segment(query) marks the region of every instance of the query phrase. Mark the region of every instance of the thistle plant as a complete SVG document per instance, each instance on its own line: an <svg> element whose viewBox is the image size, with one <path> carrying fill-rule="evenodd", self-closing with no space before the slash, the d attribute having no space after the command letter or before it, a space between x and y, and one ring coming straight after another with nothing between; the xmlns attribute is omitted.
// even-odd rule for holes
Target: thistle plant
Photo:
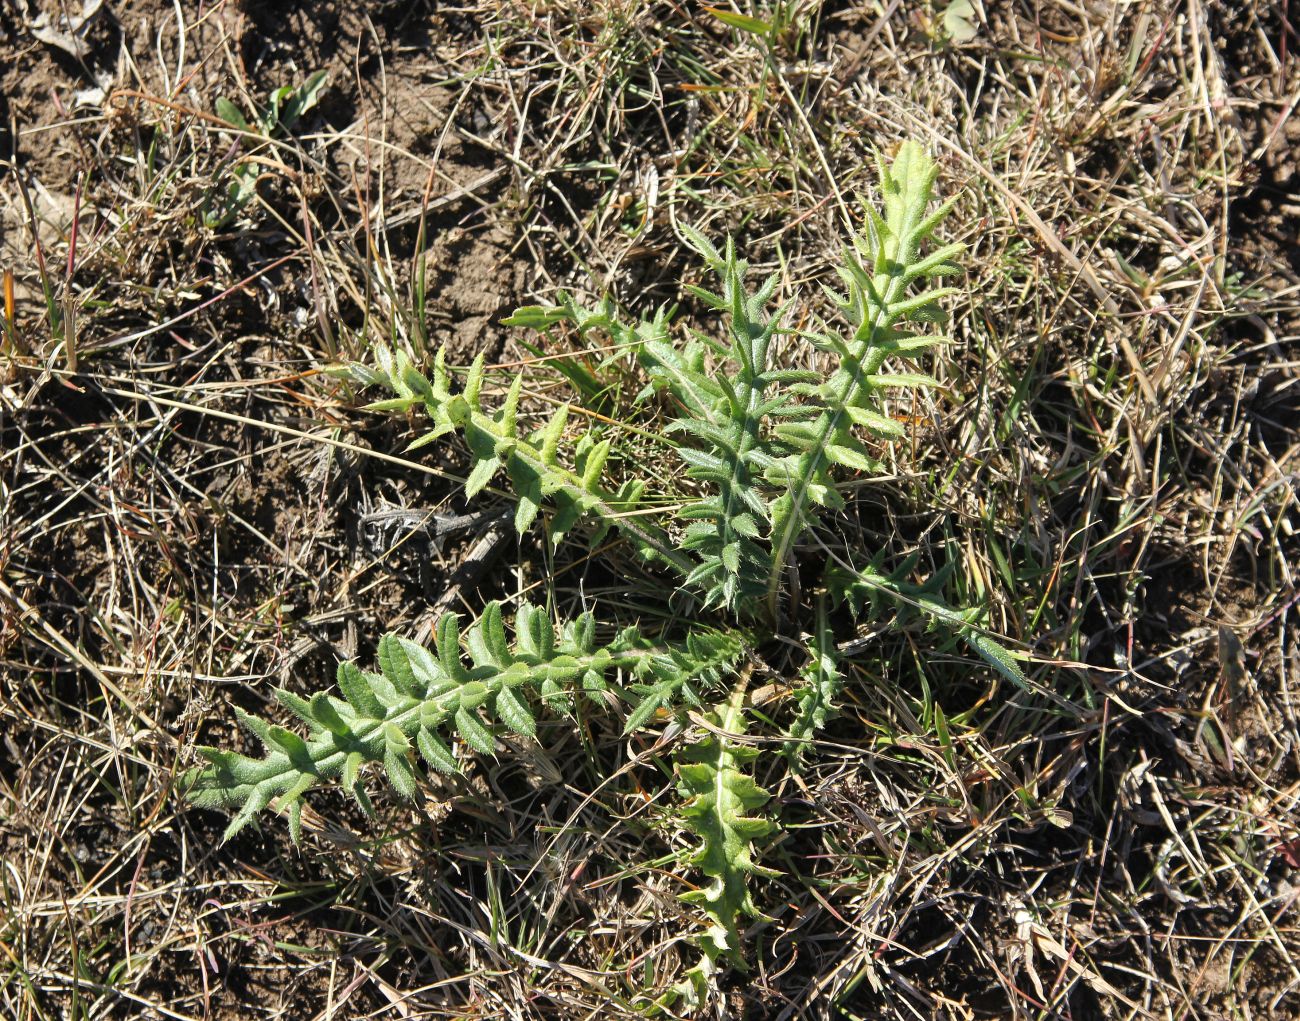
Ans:
<svg viewBox="0 0 1300 1021"><path fill-rule="evenodd" d="M725 634L701 630L679 646L656 646L630 628L605 645L597 644L595 618L587 612L557 632L545 610L523 603L515 619L515 643L508 642L500 603L488 603L477 623L462 636L455 614L441 617L432 651L391 633L379 641L377 673L363 672L350 661L339 664L337 682L342 699L318 691L309 699L279 688L275 697L307 726L308 738L240 712L239 721L263 744L266 754L261 760L213 748L199 749L209 765L191 775L188 794L197 805L238 809L222 837L228 840L273 802L287 815L295 841L300 840L301 796L323 781L337 778L368 814L373 810L361 780L367 763L380 763L397 793L409 799L415 797L418 781L412 761L414 750L435 772L458 773L461 767L446 738L452 732L471 750L489 756L497 749L494 732L503 729L535 738L537 706L561 712L571 709L575 694L595 699L610 689L610 672L635 679L628 727L632 730L671 694L682 704L699 704L694 686L711 683L740 656L741 644Z"/></svg>
<svg viewBox="0 0 1300 1021"><path fill-rule="evenodd" d="M928 206L938 167L918 145L905 143L892 165L878 164L885 215L867 205L867 235L856 237L837 270L848 292L834 299L852 332L847 337L827 331L810 339L839 358L836 370L817 390L822 410L812 419L778 426L777 435L796 450L767 471L768 479L786 489L771 505L771 552L766 589L769 614L776 616L783 572L797 540L808 529L818 508L839 509L844 505L830 472L834 465L867 473L881 467L853 430L854 425L884 440L903 436L903 426L878 409L883 390L935 386L933 378L920 373L882 371L891 355L909 357L944 341L940 337L916 332L910 327L944 319L938 303L954 289L929 287L930 280L956 270L952 260L964 249L954 242L922 257L920 249L951 210L952 200L931 211ZM925 285L914 293L917 281Z"/></svg>
<svg viewBox="0 0 1300 1021"><path fill-rule="evenodd" d="M261 759L206 747L186 786L196 804L233 810L227 839L270 806L286 814L297 841L303 794L335 779L369 812L366 767L376 763L400 796L416 797L422 784L417 759L436 772L457 772L472 755L495 755L499 732L535 738L538 716L573 714L585 699L599 713L621 706L624 733L673 721L676 805L664 819L692 836L682 855L684 904L698 913L700 962L676 988L692 1000L704 997L720 968L745 968L744 925L764 919L751 881L774 874L759 863L765 845L781 832L771 797L751 771L801 768L834 711L849 676L832 617L868 615L900 629L916 616L961 638L1007 679L1025 684L1018 662L981 625L977 611L952 609L942 601L943 575L916 583L914 558L890 567L882 550L861 551L862 569L827 561L811 606L786 582L794 571L801 543L846 505L838 487L844 475L878 471L877 447L905 434L881 402L889 391L934 386L932 377L890 362L915 359L944 340L929 330L951 290L932 283L955 268L961 244L925 248L952 206L930 202L938 168L917 144L905 143L892 162L878 161L882 210L866 208L864 234L852 240L837 271L844 290L831 293L841 324L808 334L783 327L788 306L773 307L777 278L753 285L732 241L716 246L696 230L684 235L718 283L687 290L722 322L715 336L695 332L679 343L667 310L631 325L609 301L588 310L562 294L555 305L522 308L506 322L547 332L564 323L583 337L598 331L635 356L646 382L638 403L668 407L673 420L664 428L644 427L683 468L687 488L651 491L649 474L610 470L617 434L609 428L579 431L566 404L539 421L524 412L524 375L517 375L498 402L481 356L461 377L438 354L428 375L401 352L380 351L373 366L354 368L355 378L390 392L372 410L422 414L430 426L411 449L459 436L468 453L467 499L503 478L521 535L542 527L550 545L619 535L679 611L692 608L693 627L656 636L587 613L560 625L542 607L519 606L510 640L501 604L493 602L463 634L454 615L441 618L432 650L392 634L379 641L377 673L340 664L337 695L279 690L276 697L308 730L306 735L241 714L241 721L265 748ZM808 661L792 687L786 729L757 743L747 682L774 631L803 639ZM809 343L831 356L829 374L778 367L777 348Z"/></svg>

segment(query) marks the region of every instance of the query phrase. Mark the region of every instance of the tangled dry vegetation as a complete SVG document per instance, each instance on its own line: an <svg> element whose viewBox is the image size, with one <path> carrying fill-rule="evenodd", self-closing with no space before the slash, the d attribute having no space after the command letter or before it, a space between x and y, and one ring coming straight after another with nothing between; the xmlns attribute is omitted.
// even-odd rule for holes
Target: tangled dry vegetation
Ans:
<svg viewBox="0 0 1300 1021"><path fill-rule="evenodd" d="M1300 310L1300 29L1287 5L1237 0L706 5L597 1L575 4L89 4L71 22L64 4L9 0L0 29L0 266L6 273L0 414L0 1014L20 1018L616 1017L696 1013L761 1018L1290 1018L1300 1013L1295 871L1300 868L1296 490ZM764 753L751 766L782 824L763 839L746 973L732 968L701 1008L665 996L693 961L687 835L665 792L667 725L625 741L618 719L542 720L546 741L509 740L412 808L376 784L372 820L336 789L302 808L300 847L273 815L222 844L228 816L188 804L179 787L201 744L256 751L234 725L236 708L290 725L273 688L310 697L390 631L426 644L443 609L476 618L491 598L626 620L662 619L664 577L611 535L598 551L511 536L474 572L481 530L441 537L409 521L462 512L467 453L453 441L402 454L424 422L363 410L373 395L329 368L397 348L428 370L434 353L544 380L521 398L531 414L568 399L610 438L613 461L690 490L631 406L645 381L632 358L558 326L545 335L501 324L516 306L609 298L632 318L680 303L674 330L716 331L716 318L686 286L707 284L683 228L734 238L758 275L775 272L789 327L815 330L833 311L819 292L878 185L872 151L919 141L939 160L941 191L959 198L941 239L966 243L949 345L927 365L942 384L889 405L906 438L880 450L884 470L840 479L848 510L815 536L827 556L878 550L928 576L953 563L946 595L1010 641L1033 684L1023 688L925 631L830 620L846 674L839 716L819 732L802 774ZM773 734L789 716L801 633L756 650ZM783 337L784 367L828 370L827 354ZM510 512L504 492L489 488L475 509Z"/></svg>

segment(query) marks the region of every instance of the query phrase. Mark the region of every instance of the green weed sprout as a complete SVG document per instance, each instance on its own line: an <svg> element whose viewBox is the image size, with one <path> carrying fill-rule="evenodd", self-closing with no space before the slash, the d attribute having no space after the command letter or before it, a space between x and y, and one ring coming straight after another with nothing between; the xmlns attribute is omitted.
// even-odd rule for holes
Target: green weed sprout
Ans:
<svg viewBox="0 0 1300 1021"><path fill-rule="evenodd" d="M249 117L232 101L223 97L215 101L216 113L223 121L247 135L272 140L288 134L306 112L315 107L328 80L328 71L316 71L298 86L281 86L271 92L266 102ZM225 187L214 192L205 203L204 222L208 228L217 229L230 223L253 199L262 167L256 160L242 158L231 167Z"/></svg>
<svg viewBox="0 0 1300 1021"><path fill-rule="evenodd" d="M866 208L866 230L847 247L837 271L844 290L832 294L842 325L804 337L831 357L826 375L775 364L786 308L772 308L775 277L753 286L732 242L718 248L694 229L684 234L718 282L690 292L725 324L719 335L674 342L666 311L634 326L623 323L610 302L588 310L562 295L557 305L522 308L506 322L546 330L565 322L583 334L599 329L635 352L647 383L640 400L663 396L675 416L655 437L683 466L691 492L653 492L654 477L632 470L612 482L608 468L616 437L608 429L574 433L567 405L531 426L521 409L524 381L519 374L498 403L489 402L483 358L458 377L439 353L428 376L403 353L382 351L355 378L390 391L372 410L422 413L431 426L412 448L460 436L470 455L466 497L503 478L515 501L515 529L524 534L544 520L551 543L618 535L666 584L667 600L698 605L697 626L668 641L651 641L635 627L613 628L589 613L559 626L541 607L520 606L510 640L498 602L463 634L454 616L441 619L432 650L391 634L379 642L378 672L340 665L337 695L279 690L276 697L307 727L308 736L241 714L241 721L265 747L261 759L204 747L205 765L189 773L185 786L194 803L233 810L228 839L269 806L284 812L298 840L302 795L320 783L338 780L366 810L365 770L376 763L400 796L416 797L421 785L417 759L434 771L458 771L467 754L493 755L502 730L534 739L538 713L566 714L582 696L623 706L626 734L666 717L677 722L673 819L695 839L682 863L701 877L681 898L699 916L700 961L675 989L689 1000L702 1000L721 968L745 966L742 921L763 921L751 881L773 874L758 863L763 844L781 831L769 794L751 775L755 767L800 769L847 682L829 616L838 603L852 613L893 609L896 628L916 614L960 637L1007 679L1026 684L1017 660L980 627L977 613L949 608L941 599L942 577L914 584L915 559L889 569L879 551L867 553L863 570L825 563L822 587L806 623L807 665L794 689L796 712L784 732L761 744L746 736L756 723L745 685L765 633L794 633L804 608L788 584L801 543L844 504L838 484L845 473L878 471L870 443L895 441L906 430L881 407L885 393L936 385L926 373L890 368L945 342L929 328L945 319L941 303L953 290L933 282L955 270L961 244L926 248L952 204L931 205L938 167L919 145L908 141L892 161L878 160L882 209Z"/></svg>

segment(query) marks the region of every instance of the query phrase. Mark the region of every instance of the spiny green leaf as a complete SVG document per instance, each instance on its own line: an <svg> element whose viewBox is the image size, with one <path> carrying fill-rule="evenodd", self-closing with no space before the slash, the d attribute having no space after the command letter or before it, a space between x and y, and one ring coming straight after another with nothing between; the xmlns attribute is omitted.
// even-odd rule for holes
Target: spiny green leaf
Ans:
<svg viewBox="0 0 1300 1021"><path fill-rule="evenodd" d="M459 766L452 751L440 737L426 729L420 729L417 734L417 745L425 761L434 769L442 773L453 774L459 773Z"/></svg>
<svg viewBox="0 0 1300 1021"><path fill-rule="evenodd" d="M902 423L883 415L865 408L851 407L846 410L849 417L855 424L866 428L879 435L894 437L901 436L906 433Z"/></svg>
<svg viewBox="0 0 1300 1021"><path fill-rule="evenodd" d="M495 750L495 742L490 732L474 712L461 707L455 712L454 720L458 732L470 747L485 755L493 755Z"/></svg>
<svg viewBox="0 0 1300 1021"><path fill-rule="evenodd" d="M799 452L795 461L777 461L766 472L768 480L787 489L771 503L771 554L764 587L768 614L777 619L787 564L799 537L815 522L818 506L838 506L829 468L839 463L859 471L873 471L873 463L851 439L852 409L867 410L858 423L871 424L867 395L878 387L924 385L929 376L884 373L884 364L891 352L918 345L915 340L901 338L897 328L906 318L932 317L938 301L953 291L941 287L909 295L909 284L946 265L959 249L954 244L939 249L940 261L928 264L920 254L921 247L941 220L943 208L931 215L928 209L939 168L918 144L905 141L891 163L878 156L879 188L885 215L867 204L867 233L846 250L839 274L848 290L844 297L836 299L841 313L854 329L848 344L827 336L840 361L821 393L824 409L818 417L789 432ZM887 424L874 423L888 435L896 434Z"/></svg>
<svg viewBox="0 0 1300 1021"><path fill-rule="evenodd" d="M372 687L358 668L350 662L340 662L337 673L337 683L347 702L361 717L378 720L385 718L385 711L375 694Z"/></svg>
<svg viewBox="0 0 1300 1021"><path fill-rule="evenodd" d="M1023 689L1029 689L1030 685L1023 671L1016 660L1009 651L987 635L972 628L965 628L961 633L966 642L991 666L1003 677Z"/></svg>
<svg viewBox="0 0 1300 1021"><path fill-rule="evenodd" d="M400 794L411 797L417 785L411 757L413 743L433 769L455 771L456 760L436 729L452 725L472 748L487 755L496 747L490 730L476 710L490 706L503 724L528 737L537 729L527 693L537 691L550 704L564 709L577 686L596 696L611 690L603 675L615 667L664 684L669 697L688 692L696 679L715 679L740 649L735 640L720 635L691 639L682 647L655 647L629 632L603 648L596 643L594 617L585 613L558 634L546 610L521 603L515 649L507 641L499 604L493 603L463 637L450 613L438 623L437 658L411 641L390 636L381 643L381 665L397 682L344 663L339 672L343 703L320 691L307 700L292 694L282 699L312 727L310 739L240 712L240 722L265 745L266 757L257 759L215 749L199 749L207 764L186 774L181 785L195 805L236 809L230 832L235 833L278 796L283 808L320 780L338 777L368 814L374 810L360 782L360 771L366 762L379 762ZM472 673L461 662L462 637L476 663Z"/></svg>
<svg viewBox="0 0 1300 1021"><path fill-rule="evenodd" d="M472 468L465 484L466 495L471 498L478 494L490 481L500 467L500 462L493 457L479 460Z"/></svg>
<svg viewBox="0 0 1300 1021"><path fill-rule="evenodd" d="M388 634L380 640L377 652L381 672L401 693L413 696L417 695L420 687L409 659L397 635Z"/></svg>
<svg viewBox="0 0 1300 1021"><path fill-rule="evenodd" d="M298 735L282 727L274 725L268 728L268 735L271 742L280 749L284 751L297 768L311 768L311 758L305 741Z"/></svg>
<svg viewBox="0 0 1300 1021"><path fill-rule="evenodd" d="M314 719L334 735L342 737L348 736L352 731L336 710L325 693L317 692L311 698L309 705Z"/></svg>
<svg viewBox="0 0 1300 1021"><path fill-rule="evenodd" d="M318 725L317 715L309 702L296 694L283 688L276 688L274 693L277 700L296 715L299 719L313 726Z"/></svg>
<svg viewBox="0 0 1300 1021"><path fill-rule="evenodd" d="M641 729L650 719L661 705L663 700L662 692L654 691L643 697L636 707L626 720L623 732L626 735Z"/></svg>
<svg viewBox="0 0 1300 1021"><path fill-rule="evenodd" d="M797 714L788 731L788 739L783 746L783 752L791 761L793 767L798 769L802 756L809 750L811 741L836 711L836 701L843 687L844 677L840 667L840 659L829 620L829 600L824 594L818 599L816 625L808 647L810 661L804 672L804 686L797 694Z"/></svg>
<svg viewBox="0 0 1300 1021"><path fill-rule="evenodd" d="M497 694L495 702L496 716L510 729L526 737L536 737L536 725L533 715L513 688L503 687Z"/></svg>
<svg viewBox="0 0 1300 1021"><path fill-rule="evenodd" d="M460 657L458 616L452 612L440 616L437 627L436 644L440 665L446 675L458 680L463 676L464 670Z"/></svg>
<svg viewBox="0 0 1300 1021"><path fill-rule="evenodd" d="M342 776L342 785L350 791L355 791L358 785L360 769L365 761L360 751L352 751L345 757Z"/></svg>
<svg viewBox="0 0 1300 1021"><path fill-rule="evenodd" d="M758 753L736 741L746 728L742 693L738 690L711 718L716 729L678 753L676 760L683 822L701 841L687 860L711 880L705 886L682 895L684 901L702 906L712 923L700 943L711 972L722 957L743 968L738 922L742 916L765 918L754 904L748 886L748 876L774 874L754 863L752 842L772 832L771 821L753 814L765 805L771 796L741 770Z"/></svg>
<svg viewBox="0 0 1300 1021"><path fill-rule="evenodd" d="M418 792L418 782L406 754L387 746L384 755L384 766L387 777L398 794L408 800L415 800Z"/></svg>

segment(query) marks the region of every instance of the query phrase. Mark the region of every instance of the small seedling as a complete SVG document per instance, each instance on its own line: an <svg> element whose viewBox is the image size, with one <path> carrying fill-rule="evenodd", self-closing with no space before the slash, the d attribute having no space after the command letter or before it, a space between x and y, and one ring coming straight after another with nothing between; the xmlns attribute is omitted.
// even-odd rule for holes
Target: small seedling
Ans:
<svg viewBox="0 0 1300 1021"><path fill-rule="evenodd" d="M247 117L234 102L223 97L216 101L216 113L224 121L247 135L269 140L286 137L305 113L315 107L328 78L327 71L318 71L297 87L283 86L273 91L264 105ZM261 171L256 160L246 155L236 161L230 170L230 179L218 196L210 196L204 216L204 224L213 230L226 225L252 200Z"/></svg>

